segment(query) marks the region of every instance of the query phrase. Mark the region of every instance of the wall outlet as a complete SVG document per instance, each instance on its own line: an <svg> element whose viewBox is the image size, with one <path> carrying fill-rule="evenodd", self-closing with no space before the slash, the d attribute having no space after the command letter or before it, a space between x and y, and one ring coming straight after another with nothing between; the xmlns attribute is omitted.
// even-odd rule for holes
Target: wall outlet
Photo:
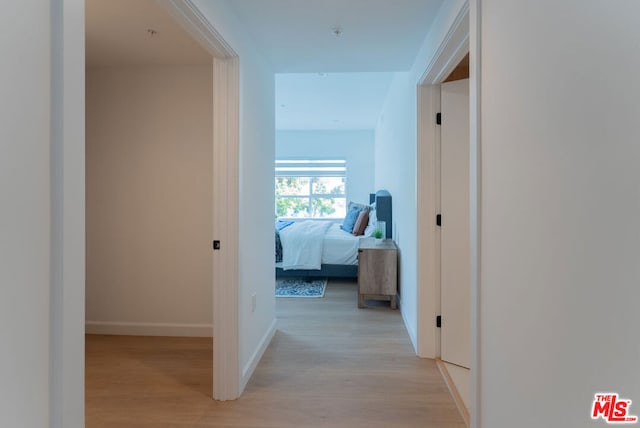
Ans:
<svg viewBox="0 0 640 428"><path fill-rule="evenodd" d="M257 301L256 293L253 293L251 296L251 311L252 313L255 312L256 308L256 299Z"/></svg>

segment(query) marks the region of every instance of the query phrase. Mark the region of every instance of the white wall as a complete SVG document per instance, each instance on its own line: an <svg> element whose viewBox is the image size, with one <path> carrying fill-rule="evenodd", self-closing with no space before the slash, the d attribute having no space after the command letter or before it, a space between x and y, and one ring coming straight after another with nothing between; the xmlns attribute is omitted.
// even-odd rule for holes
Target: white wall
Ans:
<svg viewBox="0 0 640 428"><path fill-rule="evenodd" d="M213 73L211 65L182 65L91 68L87 70L86 111L86 215L87 237L86 307L87 331L91 333L118 334L211 336L212 316L212 120L213 116L212 97Z"/></svg>
<svg viewBox="0 0 640 428"><path fill-rule="evenodd" d="M381 118L376 129L375 160L375 187L387 189L393 197L393 236L399 248L399 287L401 312L415 348L416 344L417 325L416 232L417 222L416 201L416 87L410 73L396 73L393 79L381 114Z"/></svg>
<svg viewBox="0 0 640 428"><path fill-rule="evenodd" d="M418 350L420 337L419 328L431 328L430 324L435 324L435 315L428 320L429 325L418 325L418 288L417 267L419 262L417 258L417 230L418 222L425 221L428 216L423 212L418 212L416 179L417 171L417 86L443 41L451 25L465 5L465 0L444 1L432 27L427 35L412 67L409 71L395 74L375 132L375 187L389 190L393 198L394 236L400 251L400 265L399 284L401 297L400 305L405 324L414 346ZM430 348L426 354L434 355L435 351Z"/></svg>
<svg viewBox="0 0 640 428"><path fill-rule="evenodd" d="M3 197L0 212L0 363L0 426L46 427L49 423L49 321L51 220L50 195L50 30L50 2L41 0L27 3L11 2L3 6L0 22L3 34L0 38L0 50L3 55L0 70L0 193ZM23 20L30 22L25 27Z"/></svg>
<svg viewBox="0 0 640 428"><path fill-rule="evenodd" d="M291 131L281 130L276 132L276 158L305 158L328 159L339 158L347 160L347 199L362 203L369 203L369 193L375 192L374 183L374 132L369 130L335 131L312 130L308 131Z"/></svg>
<svg viewBox="0 0 640 428"><path fill-rule="evenodd" d="M640 66L638 51L640 3L631 0L612 2L483 0L480 17L480 122L482 178L481 189L480 333L481 427L494 428L515 426L536 427L541 425L569 427L604 426L604 422L590 423L590 411L594 392L611 391L632 400L631 414L640 415L640 312L637 307L640 300L640 143L640 88L634 77Z"/></svg>
<svg viewBox="0 0 640 428"><path fill-rule="evenodd" d="M194 0L193 2L240 57L240 114L241 118L240 141L240 187L239 296L240 364L241 390L245 385L275 331L275 313L273 251L273 216L274 198L273 177L275 129L274 100L274 72L254 46L234 13L223 0ZM256 295L256 311L251 311L252 294Z"/></svg>

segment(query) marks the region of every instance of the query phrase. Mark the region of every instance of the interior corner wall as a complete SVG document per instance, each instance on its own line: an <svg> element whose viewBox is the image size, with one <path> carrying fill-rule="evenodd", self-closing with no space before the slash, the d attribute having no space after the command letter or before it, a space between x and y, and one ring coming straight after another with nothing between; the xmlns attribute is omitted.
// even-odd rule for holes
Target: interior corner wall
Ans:
<svg viewBox="0 0 640 428"><path fill-rule="evenodd" d="M605 426L605 421L591 420L592 405L596 392L615 392L632 402L628 413L640 416L640 310L640 225L640 127L640 87L628 73L640 69L638 50L640 3L635 1L608 2L481 0L479 33L471 32L480 42L480 143L482 170L481 190L480 305L480 419L477 426L485 428L518 427L539 427L542 418L552 425L566 427Z"/></svg>
<svg viewBox="0 0 640 428"><path fill-rule="evenodd" d="M185 65L181 66L144 66L88 68L86 83L86 229L87 233L86 314L88 332L116 334L211 336L212 304L212 92L213 78L211 65Z"/></svg>
<svg viewBox="0 0 640 428"><path fill-rule="evenodd" d="M290 130L278 130L276 134L276 158L297 158L326 159L340 158L347 160L347 200L368 204L369 200L369 194L375 192L374 181L374 130L310 130L306 131Z"/></svg>
<svg viewBox="0 0 640 428"><path fill-rule="evenodd" d="M193 3L238 55L240 64L240 166L239 273L238 295L239 317L240 392L244 388L275 332L276 327L275 306L275 278L273 253L274 239L273 232L275 133L275 82L273 70L249 37L246 31L227 2L223 0L192 0ZM252 311L252 295L256 299L256 309Z"/></svg>

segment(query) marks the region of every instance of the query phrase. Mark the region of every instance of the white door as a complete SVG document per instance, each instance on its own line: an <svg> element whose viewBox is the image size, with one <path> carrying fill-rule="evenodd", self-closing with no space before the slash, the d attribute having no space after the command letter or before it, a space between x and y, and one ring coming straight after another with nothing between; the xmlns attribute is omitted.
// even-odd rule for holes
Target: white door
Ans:
<svg viewBox="0 0 640 428"><path fill-rule="evenodd" d="M469 202L469 79L455 81L441 84L441 212L442 216L441 231L441 313L442 317L441 336L441 358L445 361L468 368L470 364L470 283Z"/></svg>

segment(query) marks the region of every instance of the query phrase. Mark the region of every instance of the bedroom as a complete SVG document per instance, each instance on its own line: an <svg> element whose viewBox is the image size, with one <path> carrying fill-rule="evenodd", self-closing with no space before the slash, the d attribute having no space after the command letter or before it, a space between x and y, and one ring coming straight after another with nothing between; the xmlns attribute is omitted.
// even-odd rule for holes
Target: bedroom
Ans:
<svg viewBox="0 0 640 428"><path fill-rule="evenodd" d="M296 283L295 278L314 278L321 282L330 276L329 287L338 278L353 282L357 274L357 248L360 238L341 230L350 203L369 205L369 193L374 192L375 170L375 128L393 73L333 73L319 72L275 74L276 118L276 219L288 222L276 222L280 230L276 230L277 264L276 274L279 283L286 282L292 286ZM320 261L311 261L306 268L299 261L295 269L287 259L292 252L286 252L283 266L280 234L290 235L290 221L295 221L293 229L303 227L302 221L308 219L320 221L316 227L328 227L327 232L331 239L325 242L322 257L322 270L315 270L320 268ZM366 236L371 235L376 220L372 218L372 226L366 229ZM359 234L363 235L367 223L365 221ZM307 283L300 281L298 285L303 289ZM390 230L393 222L389 219Z"/></svg>

